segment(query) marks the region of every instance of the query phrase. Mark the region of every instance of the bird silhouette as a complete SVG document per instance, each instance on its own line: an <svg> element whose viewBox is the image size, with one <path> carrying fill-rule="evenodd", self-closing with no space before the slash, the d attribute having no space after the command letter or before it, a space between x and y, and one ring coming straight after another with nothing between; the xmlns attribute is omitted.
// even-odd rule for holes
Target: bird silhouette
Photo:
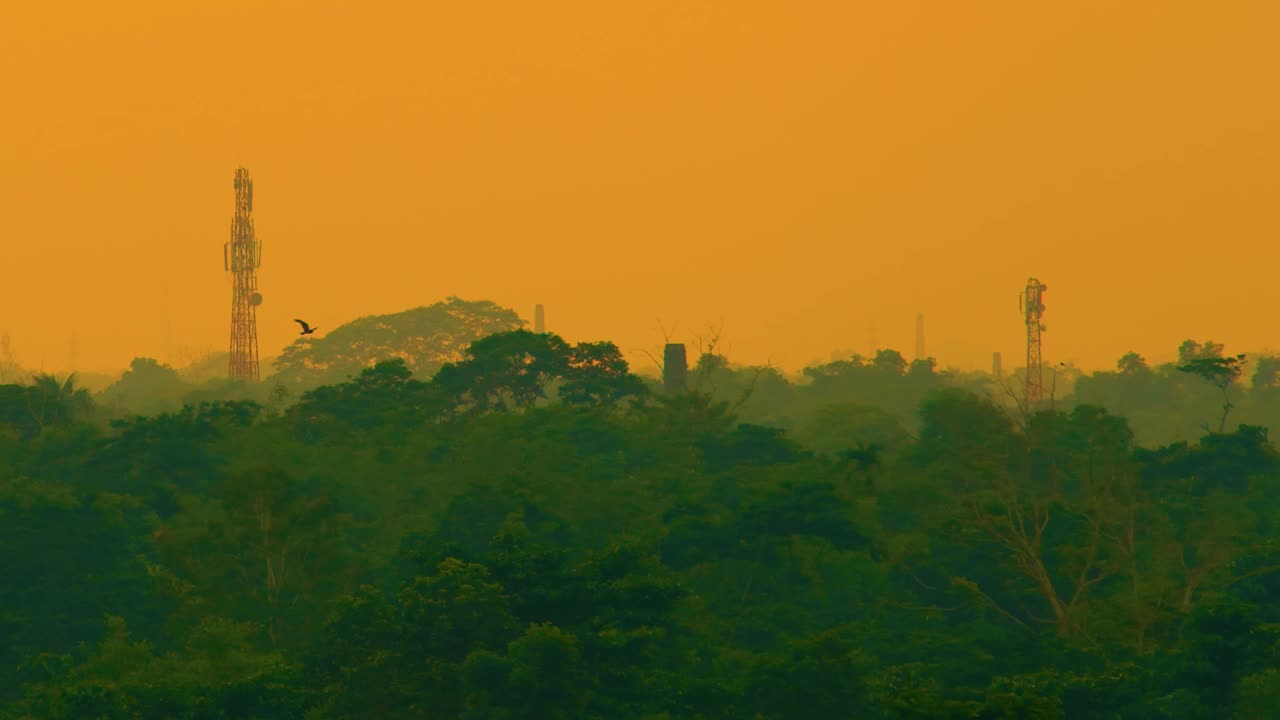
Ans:
<svg viewBox="0 0 1280 720"><path fill-rule="evenodd" d="M295 322L299 323L302 329L300 335L307 335L312 334L315 330L315 328L310 327L307 323L300 319L295 319Z"/></svg>

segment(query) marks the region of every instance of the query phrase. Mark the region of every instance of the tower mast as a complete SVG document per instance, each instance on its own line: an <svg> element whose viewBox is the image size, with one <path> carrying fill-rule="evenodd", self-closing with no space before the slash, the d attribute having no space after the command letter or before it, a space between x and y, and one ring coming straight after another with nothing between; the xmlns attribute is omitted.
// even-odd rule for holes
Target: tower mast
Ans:
<svg viewBox="0 0 1280 720"><path fill-rule="evenodd" d="M1025 393L1027 412L1034 412L1038 410L1043 400L1043 387L1041 345L1041 334L1047 329L1042 323L1042 316L1045 310L1043 295L1048 288L1033 276L1029 281L1020 299L1021 309L1024 315L1027 332L1027 347Z"/></svg>
<svg viewBox="0 0 1280 720"><path fill-rule="evenodd" d="M261 265L261 245L256 238L252 216L253 200L253 187L246 168L236 169L234 182L235 196L235 210L231 227L231 240L224 245L224 269L233 274L229 375L233 379L254 382L259 380L259 363L256 327L256 306L261 304L261 295L257 293L256 271Z"/></svg>

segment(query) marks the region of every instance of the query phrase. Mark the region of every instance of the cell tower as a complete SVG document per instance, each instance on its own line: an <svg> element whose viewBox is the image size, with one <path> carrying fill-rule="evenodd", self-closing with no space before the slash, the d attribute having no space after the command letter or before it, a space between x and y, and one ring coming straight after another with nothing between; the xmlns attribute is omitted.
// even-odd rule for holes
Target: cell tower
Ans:
<svg viewBox="0 0 1280 720"><path fill-rule="evenodd" d="M253 198L252 182L245 168L237 168L234 179L235 199L235 213L232 221L230 242L224 245L224 268L233 274L229 375L233 379L255 382L259 380L259 362L256 329L256 307L262 303L262 296L257 292L256 271L261 265L261 243L257 242L252 218Z"/></svg>
<svg viewBox="0 0 1280 720"><path fill-rule="evenodd" d="M1027 349L1025 394L1027 410L1032 411L1038 409L1043 400L1042 360L1041 355L1041 335L1047 328L1041 323L1044 310L1043 296L1048 287L1032 276L1020 297L1020 311L1024 314L1027 331Z"/></svg>

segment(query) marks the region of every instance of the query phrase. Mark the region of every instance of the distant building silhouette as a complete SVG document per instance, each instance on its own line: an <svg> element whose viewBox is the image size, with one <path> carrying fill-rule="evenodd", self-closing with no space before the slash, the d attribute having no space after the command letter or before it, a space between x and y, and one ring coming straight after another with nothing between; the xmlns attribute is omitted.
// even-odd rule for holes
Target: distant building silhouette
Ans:
<svg viewBox="0 0 1280 720"><path fill-rule="evenodd" d="M534 332L540 334L546 332L545 325L544 305L540 304L535 305L534 322Z"/></svg>
<svg viewBox="0 0 1280 720"><path fill-rule="evenodd" d="M686 349L684 344L667 344L664 349L663 380L664 389L667 393L672 394L687 390L687 373L688 369Z"/></svg>

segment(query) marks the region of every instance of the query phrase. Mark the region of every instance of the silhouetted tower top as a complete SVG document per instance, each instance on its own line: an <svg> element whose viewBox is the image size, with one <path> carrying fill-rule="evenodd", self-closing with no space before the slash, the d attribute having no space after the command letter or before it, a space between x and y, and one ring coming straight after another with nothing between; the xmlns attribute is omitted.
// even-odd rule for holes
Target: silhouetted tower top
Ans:
<svg viewBox="0 0 1280 720"><path fill-rule="evenodd" d="M1036 411L1043 401L1043 378L1041 350L1041 335L1046 329L1042 319L1045 308L1043 297L1048 287L1032 276L1020 297L1020 310L1023 314L1026 325L1027 336L1026 385L1025 395L1028 413Z"/></svg>
<svg viewBox="0 0 1280 720"><path fill-rule="evenodd" d="M231 240L224 245L224 269L233 275L229 376L234 379L256 382L259 378L259 362L256 329L256 307L262 303L262 296L257 292L256 271L261 266L261 244L256 237L252 215L253 203L253 184L245 168L236 169L234 181L235 207L231 228Z"/></svg>
<svg viewBox="0 0 1280 720"><path fill-rule="evenodd" d="M534 333L546 333L544 306L540 304L535 305L534 324Z"/></svg>
<svg viewBox="0 0 1280 720"><path fill-rule="evenodd" d="M992 376L998 379L1002 376L1002 354L998 351L994 351L992 357Z"/></svg>

